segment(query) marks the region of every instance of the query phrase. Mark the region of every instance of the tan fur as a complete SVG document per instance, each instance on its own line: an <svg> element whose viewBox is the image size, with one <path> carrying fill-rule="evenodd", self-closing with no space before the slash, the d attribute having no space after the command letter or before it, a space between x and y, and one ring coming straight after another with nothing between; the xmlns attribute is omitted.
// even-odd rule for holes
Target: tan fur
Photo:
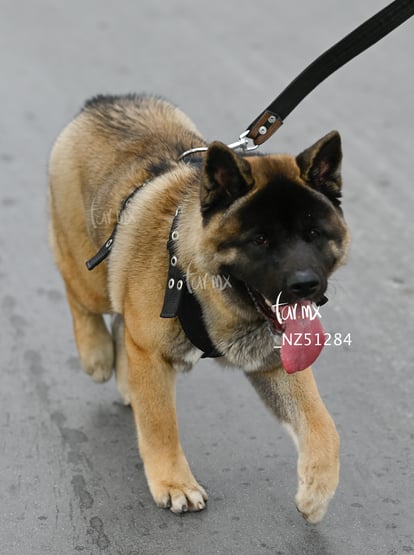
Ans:
<svg viewBox="0 0 414 555"><path fill-rule="evenodd" d="M125 403L132 403L139 439L139 446L150 490L156 503L177 513L204 508L208 496L192 475L180 444L175 407L175 376L177 371L189 369L201 354L186 338L177 319L160 319L168 266L166 244L173 216L178 204L183 206L178 230L182 238L178 246L178 255L183 268L190 268L196 273L218 273L220 266L220 239L238 234L238 223L231 216L239 201L229 208L227 219L212 217L207 230L203 225L200 209L197 170L176 161L181 151L206 144L193 125L181 111L160 100L146 97L138 106L122 99L105 109L98 103L85 108L58 138L51 154L49 200L51 246L64 281L72 315L76 341L83 367L97 382L109 379L115 364L119 389ZM271 352L256 361L253 350L267 332L255 309L238 306L208 285L198 295L211 338L226 355L227 363L240 366L252 348L251 363L244 365L250 380L276 416L290 428L299 449L297 507L311 523L322 518L338 483L338 438L335 427L320 398L310 369L291 376L274 363ZM265 185L270 174L279 173L300 184L304 184L299 168L293 157L286 155L248 158L256 184L246 198ZM84 264L109 236L116 222L122 201L137 187L150 179L151 183L133 196L118 225L114 246L109 259L89 273ZM111 334L107 329L102 317L106 313L116 313ZM169 171L157 175L153 168L164 160L169 164ZM347 248L335 245L339 264ZM238 254L226 253L227 259Z"/></svg>
<svg viewBox="0 0 414 555"><path fill-rule="evenodd" d="M333 421L320 398L311 369L288 376L283 370L251 373L247 376L266 404L285 424L292 436L299 453L298 466L298 478L299 486L296 498L296 504L298 509L310 523L315 523L321 520L325 514L329 503L335 492L339 478L339 438Z"/></svg>

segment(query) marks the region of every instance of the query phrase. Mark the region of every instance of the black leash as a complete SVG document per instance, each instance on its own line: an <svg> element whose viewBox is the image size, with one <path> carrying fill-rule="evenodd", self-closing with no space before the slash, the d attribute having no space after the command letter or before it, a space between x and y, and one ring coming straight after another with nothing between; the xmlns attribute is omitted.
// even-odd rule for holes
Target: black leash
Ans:
<svg viewBox="0 0 414 555"><path fill-rule="evenodd" d="M282 125L283 121L308 94L329 76L349 61L364 51L384 37L408 19L414 15L414 0L395 0L361 25L325 52L314 61L291 82L284 90L249 126L239 139L241 140L245 137L252 139L255 145L259 145L264 142Z"/></svg>

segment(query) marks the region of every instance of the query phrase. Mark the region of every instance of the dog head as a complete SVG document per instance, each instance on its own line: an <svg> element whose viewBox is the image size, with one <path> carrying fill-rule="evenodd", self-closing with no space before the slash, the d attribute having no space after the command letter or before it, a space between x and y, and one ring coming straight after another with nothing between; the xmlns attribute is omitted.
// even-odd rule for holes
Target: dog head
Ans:
<svg viewBox="0 0 414 555"><path fill-rule="evenodd" d="M278 296L286 303L307 300L318 302L323 298L329 276L345 259L348 243L348 235L340 204L342 182L340 170L342 156L340 135L335 130L295 157L286 155L240 156L220 142L213 142L209 147L204 164L200 194L200 203L204 229L203 252L214 266L213 272L230 275L236 290L242 296L247 288L268 305L273 304Z"/></svg>

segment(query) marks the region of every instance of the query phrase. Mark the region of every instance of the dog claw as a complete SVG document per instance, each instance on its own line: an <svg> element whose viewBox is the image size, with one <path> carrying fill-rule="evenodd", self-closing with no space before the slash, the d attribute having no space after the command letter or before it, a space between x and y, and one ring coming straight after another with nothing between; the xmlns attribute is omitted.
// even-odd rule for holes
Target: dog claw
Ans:
<svg viewBox="0 0 414 555"><path fill-rule="evenodd" d="M171 499L168 497L167 499L161 500L158 503L157 501L157 505L161 508L166 509L170 509L171 507Z"/></svg>
<svg viewBox="0 0 414 555"><path fill-rule="evenodd" d="M206 505L207 495L200 485L200 490L188 490L182 491L176 490L168 493L168 497L166 496L160 497L157 502L157 505L162 508L171 510L175 514L183 514L189 512L197 512L203 510Z"/></svg>

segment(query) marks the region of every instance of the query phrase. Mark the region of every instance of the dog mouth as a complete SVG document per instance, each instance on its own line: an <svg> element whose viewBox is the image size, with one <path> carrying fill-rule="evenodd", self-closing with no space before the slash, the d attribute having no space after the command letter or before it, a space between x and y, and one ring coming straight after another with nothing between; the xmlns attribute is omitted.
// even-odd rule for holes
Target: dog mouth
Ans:
<svg viewBox="0 0 414 555"><path fill-rule="evenodd" d="M268 322L271 333L275 340L275 349L280 350L280 357L286 372L293 373L306 369L317 359L323 348L325 340L325 332L321 322L319 307L327 302L327 298L323 294L317 302L301 299L294 303L289 304L282 301L281 293L274 304L258 291L248 287L249 294L254 303L259 314Z"/></svg>
<svg viewBox="0 0 414 555"><path fill-rule="evenodd" d="M258 312L259 312L270 325L274 333L280 335L283 333L284 329L283 320L281 323L277 318L275 309L276 305L271 303L269 300L256 290L248 287L248 292L254 303Z"/></svg>

